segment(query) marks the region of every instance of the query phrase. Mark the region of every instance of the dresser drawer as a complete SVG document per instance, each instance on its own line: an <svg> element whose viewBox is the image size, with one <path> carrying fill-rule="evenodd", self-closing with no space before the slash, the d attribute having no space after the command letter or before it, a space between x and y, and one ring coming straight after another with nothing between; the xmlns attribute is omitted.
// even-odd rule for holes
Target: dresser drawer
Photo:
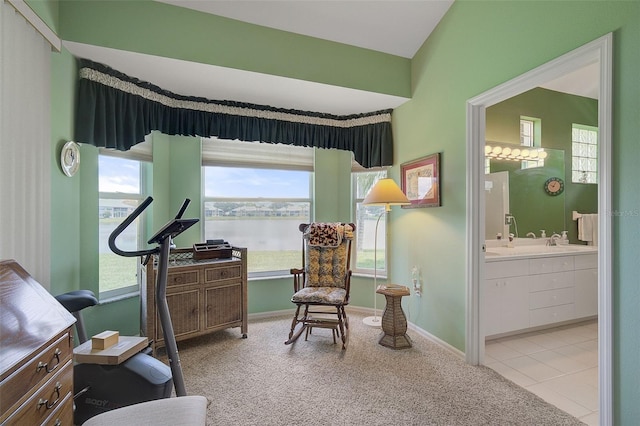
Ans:
<svg viewBox="0 0 640 426"><path fill-rule="evenodd" d="M574 287L565 288L542 291L531 293L529 297L529 305L530 309L536 309L569 304L574 302Z"/></svg>
<svg viewBox="0 0 640 426"><path fill-rule="evenodd" d="M68 360L64 365L57 369L55 374L42 386L7 419L7 425L40 425L52 415L61 406L65 403L72 404L72 399L68 398L73 396L73 364L72 360Z"/></svg>
<svg viewBox="0 0 640 426"><path fill-rule="evenodd" d="M167 287L174 286L180 286L185 285L198 284L199 280L199 271L193 270L194 271L178 272L167 273Z"/></svg>
<svg viewBox="0 0 640 426"><path fill-rule="evenodd" d="M574 256L561 256L559 257L554 257L534 258L530 259L530 274L541 274L574 270Z"/></svg>
<svg viewBox="0 0 640 426"><path fill-rule="evenodd" d="M205 283L210 283L215 281L219 281L231 279L236 279L242 277L242 269L240 264L229 266L210 268L206 268L204 272L205 276Z"/></svg>
<svg viewBox="0 0 640 426"><path fill-rule="evenodd" d="M573 319L575 315L575 311L574 304L566 304L568 305L563 305L544 308L531 310L529 311L530 319L530 326L533 327Z"/></svg>
<svg viewBox="0 0 640 426"><path fill-rule="evenodd" d="M509 260L493 262L485 262L485 278L488 279L509 277L529 275L529 259L523 259L521 260Z"/></svg>
<svg viewBox="0 0 640 426"><path fill-rule="evenodd" d="M565 272L560 272L556 273L532 275L530 282L530 291L534 292L537 291L549 290L574 286L574 271L567 271Z"/></svg>
<svg viewBox="0 0 640 426"><path fill-rule="evenodd" d="M597 268L598 266L598 257L597 252L593 254L587 254L575 256L575 269L577 270Z"/></svg>
<svg viewBox="0 0 640 426"><path fill-rule="evenodd" d="M38 386L38 384L43 383L60 370L65 363L72 358L72 340L70 332L68 331L57 338L54 343L48 346L34 357L31 361L27 363L2 382L0 389L0 400L2 403L2 412L11 407L27 394L33 388Z"/></svg>
<svg viewBox="0 0 640 426"><path fill-rule="evenodd" d="M74 419L74 414L73 410L74 406L73 398L73 394L69 393L63 401L61 401L48 418L43 423L43 425L50 426L54 426L73 425Z"/></svg>

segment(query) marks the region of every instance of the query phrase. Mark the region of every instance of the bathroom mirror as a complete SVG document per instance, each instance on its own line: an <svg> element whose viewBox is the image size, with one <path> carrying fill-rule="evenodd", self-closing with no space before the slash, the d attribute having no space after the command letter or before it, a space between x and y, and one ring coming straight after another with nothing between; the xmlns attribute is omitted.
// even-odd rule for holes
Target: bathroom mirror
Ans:
<svg viewBox="0 0 640 426"><path fill-rule="evenodd" d="M485 175L486 213L486 239L495 239L498 231L506 238L510 232L521 238L525 238L530 231L540 238L541 230L545 230L547 237L567 229L564 190L556 195L550 195L545 189L545 182L551 178L559 178L565 181L565 154L563 150L544 148L548 155L543 161L533 162L493 159L486 159L489 173ZM516 219L509 225L505 224L505 212L511 215Z"/></svg>

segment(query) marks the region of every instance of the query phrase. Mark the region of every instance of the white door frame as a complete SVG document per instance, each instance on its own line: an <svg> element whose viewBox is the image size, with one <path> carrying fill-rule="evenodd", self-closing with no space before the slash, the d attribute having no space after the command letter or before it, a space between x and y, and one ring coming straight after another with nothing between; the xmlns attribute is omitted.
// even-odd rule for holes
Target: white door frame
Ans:
<svg viewBox="0 0 640 426"><path fill-rule="evenodd" d="M484 179L485 115L486 108L527 91L582 67L600 61L600 76L598 112L599 141L598 150L598 169L599 173L598 190L599 233L598 258L598 325L599 407L600 425L613 425L612 352L613 326L612 313L612 287L611 194L612 74L612 57L613 35L610 33L475 97L467 101L467 112L466 127L467 131L466 248L466 279L467 287L466 304L466 361L473 365L482 364L484 359L484 327L481 308L483 301L480 284L484 279L484 257L483 248L485 240L484 222L485 212Z"/></svg>

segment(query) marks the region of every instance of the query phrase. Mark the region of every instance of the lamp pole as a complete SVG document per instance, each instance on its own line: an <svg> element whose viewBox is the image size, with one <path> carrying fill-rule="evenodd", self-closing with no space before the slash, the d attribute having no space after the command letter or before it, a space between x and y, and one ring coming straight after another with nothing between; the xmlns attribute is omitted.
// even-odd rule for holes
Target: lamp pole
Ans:
<svg viewBox="0 0 640 426"><path fill-rule="evenodd" d="M377 299L376 295L377 283L377 249L378 229L380 220L383 215L387 214L390 210L390 204L387 203L383 212L380 213L377 219L375 228L374 245L374 317L367 317L363 319L363 323L370 326L381 326L381 317L377 316ZM386 257L385 259L385 265L386 263Z"/></svg>

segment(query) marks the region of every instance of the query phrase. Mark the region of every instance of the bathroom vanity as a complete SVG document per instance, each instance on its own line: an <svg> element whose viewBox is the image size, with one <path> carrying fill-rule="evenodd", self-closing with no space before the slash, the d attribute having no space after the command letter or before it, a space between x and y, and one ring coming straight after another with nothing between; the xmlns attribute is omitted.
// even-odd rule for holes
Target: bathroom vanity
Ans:
<svg viewBox="0 0 640 426"><path fill-rule="evenodd" d="M534 245L511 248L503 247L487 247L485 255L485 278L483 291L484 305L484 334L489 338L543 326L549 326L568 321L591 318L597 315L598 296L597 247L580 245L565 245L553 246Z"/></svg>

